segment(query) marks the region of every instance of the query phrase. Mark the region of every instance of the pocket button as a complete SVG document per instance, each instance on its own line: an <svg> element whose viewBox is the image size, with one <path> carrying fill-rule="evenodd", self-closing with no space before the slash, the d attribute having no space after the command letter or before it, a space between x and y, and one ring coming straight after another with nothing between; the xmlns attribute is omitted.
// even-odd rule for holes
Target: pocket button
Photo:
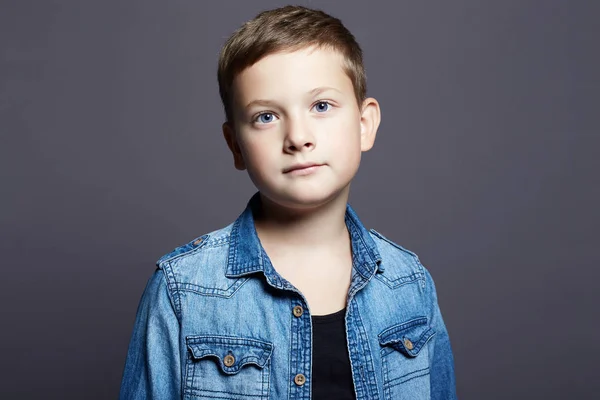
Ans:
<svg viewBox="0 0 600 400"><path fill-rule="evenodd" d="M413 343L407 338L405 338L404 341L404 345L408 350L412 350L414 347Z"/></svg>
<svg viewBox="0 0 600 400"><path fill-rule="evenodd" d="M225 366L230 367L235 363L235 357L229 354L225 356L223 361L225 365Z"/></svg>

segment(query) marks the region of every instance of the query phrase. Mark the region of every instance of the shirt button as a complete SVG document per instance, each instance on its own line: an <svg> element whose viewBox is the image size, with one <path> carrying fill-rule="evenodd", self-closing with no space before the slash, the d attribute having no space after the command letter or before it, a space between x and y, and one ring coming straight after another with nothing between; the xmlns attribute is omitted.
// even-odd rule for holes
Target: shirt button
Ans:
<svg viewBox="0 0 600 400"><path fill-rule="evenodd" d="M306 379L304 375L302 374L297 374L294 379L295 384L299 386L301 386L305 383Z"/></svg>
<svg viewBox="0 0 600 400"><path fill-rule="evenodd" d="M413 343L407 338L405 338L404 341L404 345L408 350L412 350L414 347Z"/></svg>
<svg viewBox="0 0 600 400"><path fill-rule="evenodd" d="M293 313L295 317L300 317L303 313L303 308L300 306L295 306L293 309Z"/></svg>
<svg viewBox="0 0 600 400"><path fill-rule="evenodd" d="M197 245L196 246L200 244L202 241L202 239L200 238L196 240L193 242L193 245Z"/></svg>
<svg viewBox="0 0 600 400"><path fill-rule="evenodd" d="M225 356L223 361L225 365L225 366L230 367L235 363L235 357L229 354Z"/></svg>

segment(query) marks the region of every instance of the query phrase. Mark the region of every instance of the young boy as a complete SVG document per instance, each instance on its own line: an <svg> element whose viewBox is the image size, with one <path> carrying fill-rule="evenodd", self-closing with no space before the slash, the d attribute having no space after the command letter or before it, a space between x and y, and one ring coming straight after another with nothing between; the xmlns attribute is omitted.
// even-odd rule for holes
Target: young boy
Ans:
<svg viewBox="0 0 600 400"><path fill-rule="evenodd" d="M236 31L221 50L218 77L226 117L222 130L237 169L246 170L258 190L242 213L230 226L204 235L162 257L142 296L129 348L120 393L121 399L452 399L456 398L452 355L449 338L439 310L433 280L416 255L364 226L348 203L350 183L359 166L361 153L372 148L380 120L378 101L367 97L361 49L350 32L336 19L320 11L290 6L262 13Z"/></svg>

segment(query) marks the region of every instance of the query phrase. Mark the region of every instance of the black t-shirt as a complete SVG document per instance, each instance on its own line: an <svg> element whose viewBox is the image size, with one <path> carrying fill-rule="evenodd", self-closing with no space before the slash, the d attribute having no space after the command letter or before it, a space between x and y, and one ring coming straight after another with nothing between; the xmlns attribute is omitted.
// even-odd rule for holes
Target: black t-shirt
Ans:
<svg viewBox="0 0 600 400"><path fill-rule="evenodd" d="M312 372L313 376L312 391L312 398L316 400L326 399L347 400L355 400L355 395L345 329L345 308L335 313L319 316L312 316L313 328L313 363Z"/></svg>

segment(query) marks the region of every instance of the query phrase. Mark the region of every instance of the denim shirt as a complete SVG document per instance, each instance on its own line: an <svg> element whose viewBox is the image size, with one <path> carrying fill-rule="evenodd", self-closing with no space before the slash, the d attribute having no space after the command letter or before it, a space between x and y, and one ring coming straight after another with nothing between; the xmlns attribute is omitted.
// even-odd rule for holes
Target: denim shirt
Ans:
<svg viewBox="0 0 600 400"><path fill-rule="evenodd" d="M141 298L129 347L121 385L120 399L272 399L311 399L312 326L310 309L304 296L274 269L256 233L253 215L260 203L259 192L250 199L244 212L229 226L204 235L160 258ZM345 222L351 237L353 266L345 314L347 342L356 399L412 400L456 398L453 359L449 338L439 309L433 280L414 253L392 242L374 230L366 230L348 203L346 207Z"/></svg>

